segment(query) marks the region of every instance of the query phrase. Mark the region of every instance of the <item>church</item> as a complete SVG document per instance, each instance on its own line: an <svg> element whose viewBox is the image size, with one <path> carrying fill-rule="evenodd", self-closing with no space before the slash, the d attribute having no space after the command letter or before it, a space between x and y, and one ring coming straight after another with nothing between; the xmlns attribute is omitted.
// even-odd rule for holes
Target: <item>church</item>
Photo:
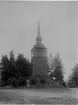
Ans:
<svg viewBox="0 0 78 105"><path fill-rule="evenodd" d="M49 88L54 87L52 88L59 87L63 87L53 81L51 78L50 76L49 78L48 71L49 67L48 64L47 53L47 49L43 43L42 44L42 40L40 32L40 24L38 21L38 28L36 40L36 44L34 46L31 50L31 61L33 68L33 73L31 79L30 78L31 83L33 83L36 88Z"/></svg>

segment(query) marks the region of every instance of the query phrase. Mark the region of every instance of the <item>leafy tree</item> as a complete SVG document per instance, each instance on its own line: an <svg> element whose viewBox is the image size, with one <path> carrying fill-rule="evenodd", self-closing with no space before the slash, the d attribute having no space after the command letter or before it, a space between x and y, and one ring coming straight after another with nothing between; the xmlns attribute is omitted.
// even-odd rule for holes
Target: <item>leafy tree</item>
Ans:
<svg viewBox="0 0 78 105"><path fill-rule="evenodd" d="M73 69L72 72L73 73L69 76L68 85L70 87L78 87L78 64L76 64Z"/></svg>
<svg viewBox="0 0 78 105"><path fill-rule="evenodd" d="M2 59L0 64L2 65L1 70L2 68L1 77L2 77L1 80L3 84L8 85L10 84L10 80L14 78L19 79L20 75L22 79L21 81L25 81L24 80L26 76L26 79L31 77L32 73L32 66L30 62L25 58L23 54L19 54L17 58L15 59L13 51L12 51L9 53L10 57L9 59L7 56L8 55L4 55L3 54Z"/></svg>
<svg viewBox="0 0 78 105"><path fill-rule="evenodd" d="M4 55L4 57L2 54L1 65L2 65L1 69L2 69L1 75L1 79L2 83L1 81L2 85L5 81L5 84L7 84L7 81L10 75L9 71L8 73L9 65L9 60L7 56L8 55Z"/></svg>
<svg viewBox="0 0 78 105"><path fill-rule="evenodd" d="M28 78L31 77L32 73L32 66L30 62L26 60L26 59L23 54L19 54L17 58L15 63L16 69L16 75L17 77L21 76L25 77L24 76Z"/></svg>
<svg viewBox="0 0 78 105"><path fill-rule="evenodd" d="M55 78L55 81L60 83L61 84L65 81L63 80L64 78L64 74L62 61L61 61L59 53L57 53L53 60L51 67L52 65L52 73L49 75L53 78Z"/></svg>
<svg viewBox="0 0 78 105"><path fill-rule="evenodd" d="M11 51L10 54L10 59L6 56L8 55L2 55L1 63L2 67L1 66L2 71L1 76L2 77L1 80L6 82L5 83L7 86L8 84L8 80L9 78L13 78L14 74L14 63L15 61L13 51Z"/></svg>
<svg viewBox="0 0 78 105"><path fill-rule="evenodd" d="M53 63L53 59L54 59L52 55L52 53L49 53L48 63L49 67L48 73L51 74L54 69Z"/></svg>
<svg viewBox="0 0 78 105"><path fill-rule="evenodd" d="M10 53L9 52L10 58L11 65L12 64L14 64L15 60L14 53L12 49Z"/></svg>
<svg viewBox="0 0 78 105"><path fill-rule="evenodd" d="M11 78L14 78L15 76L15 59L13 50L9 53L10 57L9 63L10 61L9 66L9 71Z"/></svg>
<svg viewBox="0 0 78 105"><path fill-rule="evenodd" d="M1 64L2 65L1 69L6 72L8 70L9 64L9 60L7 56L8 55L2 55Z"/></svg>

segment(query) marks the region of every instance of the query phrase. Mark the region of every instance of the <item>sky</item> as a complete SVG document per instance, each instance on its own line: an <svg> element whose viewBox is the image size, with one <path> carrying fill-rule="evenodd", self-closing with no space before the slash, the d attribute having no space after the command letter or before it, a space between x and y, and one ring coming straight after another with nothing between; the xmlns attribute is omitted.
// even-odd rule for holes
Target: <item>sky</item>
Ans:
<svg viewBox="0 0 78 105"><path fill-rule="evenodd" d="M67 79L69 74L71 73L71 70L78 61L78 49L77 47L78 43L77 38L78 40L78 2L76 1L70 1L72 2L64 1L48 1L43 2L38 1L34 1L28 2L29 1L14 2L6 1L4 2L0 1L0 60L2 55L3 54L9 54L10 51L13 50L16 57L18 54L19 53L23 53L26 57L30 59L31 57L31 50L34 45L36 42L37 33L38 29L38 22L40 22L40 29L41 35L43 42L48 49L48 53L51 51L54 57L56 53L59 52L63 63L64 63L65 75L65 79Z"/></svg>

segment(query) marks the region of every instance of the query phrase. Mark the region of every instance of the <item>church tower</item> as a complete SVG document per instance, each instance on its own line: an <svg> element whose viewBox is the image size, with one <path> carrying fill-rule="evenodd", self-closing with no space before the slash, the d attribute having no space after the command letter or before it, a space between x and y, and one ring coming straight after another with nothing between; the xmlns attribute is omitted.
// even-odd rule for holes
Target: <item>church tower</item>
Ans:
<svg viewBox="0 0 78 105"><path fill-rule="evenodd" d="M43 75L43 76L46 75L44 76L48 75L48 68L47 55L47 49L42 42L42 39L40 33L40 24L38 21L38 30L37 34L36 43L32 49L31 52L31 60L33 67L33 75L37 76L38 74L38 76Z"/></svg>
<svg viewBox="0 0 78 105"><path fill-rule="evenodd" d="M30 83L32 87L33 85L37 88L62 88L64 87L60 85L53 81L52 79L48 74L48 66L47 53L47 49L43 43L42 44L42 40L40 32L40 24L38 21L38 29L37 34L36 43L32 49L31 52L31 61L33 68L33 73L31 78L30 79Z"/></svg>

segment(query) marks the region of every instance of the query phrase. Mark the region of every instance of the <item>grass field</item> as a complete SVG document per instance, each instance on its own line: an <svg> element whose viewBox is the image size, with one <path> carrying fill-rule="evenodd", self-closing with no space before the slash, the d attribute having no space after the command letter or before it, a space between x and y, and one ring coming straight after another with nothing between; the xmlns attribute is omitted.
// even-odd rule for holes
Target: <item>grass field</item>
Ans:
<svg viewBox="0 0 78 105"><path fill-rule="evenodd" d="M55 104L69 105L69 104L72 105L77 105L77 89L0 89L0 102L2 102L1 104L5 103L6 104L50 104L57 105Z"/></svg>

